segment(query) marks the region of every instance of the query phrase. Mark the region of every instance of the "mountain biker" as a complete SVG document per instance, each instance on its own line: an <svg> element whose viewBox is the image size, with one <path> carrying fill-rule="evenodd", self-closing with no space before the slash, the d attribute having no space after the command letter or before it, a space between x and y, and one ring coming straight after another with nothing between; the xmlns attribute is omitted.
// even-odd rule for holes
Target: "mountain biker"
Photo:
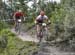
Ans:
<svg viewBox="0 0 75 55"><path fill-rule="evenodd" d="M15 21L15 27L16 27L18 20L18 19L22 19L20 20L23 21L24 15L22 11L23 10L18 10L14 13L13 17Z"/></svg>
<svg viewBox="0 0 75 55"><path fill-rule="evenodd" d="M46 16L44 11L42 11L41 10L40 15L37 16L35 20L36 27L37 31L37 37L39 37L39 32L41 28L42 27L38 24L41 23L45 23L43 22L47 23L51 23L47 16ZM47 28L46 27L46 29L47 29Z"/></svg>

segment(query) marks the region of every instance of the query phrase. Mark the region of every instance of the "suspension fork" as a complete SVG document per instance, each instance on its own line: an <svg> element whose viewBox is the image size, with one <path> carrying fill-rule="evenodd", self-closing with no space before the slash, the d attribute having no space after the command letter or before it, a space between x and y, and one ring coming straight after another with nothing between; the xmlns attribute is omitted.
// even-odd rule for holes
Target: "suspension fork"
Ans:
<svg viewBox="0 0 75 55"><path fill-rule="evenodd" d="M48 40L48 30L47 26L43 26L42 30L43 28L43 38L44 40Z"/></svg>

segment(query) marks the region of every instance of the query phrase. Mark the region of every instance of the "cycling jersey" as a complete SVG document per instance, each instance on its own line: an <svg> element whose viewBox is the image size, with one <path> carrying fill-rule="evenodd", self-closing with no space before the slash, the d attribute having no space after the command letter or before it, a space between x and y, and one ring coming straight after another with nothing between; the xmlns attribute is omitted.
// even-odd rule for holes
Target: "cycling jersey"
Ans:
<svg viewBox="0 0 75 55"><path fill-rule="evenodd" d="M15 18L17 19L21 19L19 18L23 16L23 13L21 12L16 12L15 14Z"/></svg>
<svg viewBox="0 0 75 55"><path fill-rule="evenodd" d="M45 15L43 16L39 15L36 19L37 22L39 23L43 23L43 19L44 20L49 18Z"/></svg>

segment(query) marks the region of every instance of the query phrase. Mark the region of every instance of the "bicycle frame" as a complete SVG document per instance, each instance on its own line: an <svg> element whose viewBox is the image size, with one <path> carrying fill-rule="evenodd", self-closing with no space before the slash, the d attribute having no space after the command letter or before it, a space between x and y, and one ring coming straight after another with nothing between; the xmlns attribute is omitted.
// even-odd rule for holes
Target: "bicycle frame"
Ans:
<svg viewBox="0 0 75 55"><path fill-rule="evenodd" d="M21 22L22 24L21 19L18 19L16 22L16 24L15 31L19 33L20 34Z"/></svg>
<svg viewBox="0 0 75 55"><path fill-rule="evenodd" d="M40 26L39 37L39 44L41 42L44 37L45 39L44 35L45 37L47 33L46 27L47 29L47 25L43 26L45 25L41 25L44 23L39 24Z"/></svg>

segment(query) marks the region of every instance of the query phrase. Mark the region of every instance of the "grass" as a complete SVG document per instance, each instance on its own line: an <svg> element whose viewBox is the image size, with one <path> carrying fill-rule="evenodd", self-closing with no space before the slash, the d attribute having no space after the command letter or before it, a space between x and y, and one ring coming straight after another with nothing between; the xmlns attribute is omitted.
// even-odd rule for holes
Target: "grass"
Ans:
<svg viewBox="0 0 75 55"><path fill-rule="evenodd" d="M0 51L1 49L0 54L1 55L16 55L20 54L21 55L26 55L30 53L28 52L35 51L37 48L36 43L27 41L22 41L22 40L17 38L15 34L10 31L8 30L10 29L3 29L0 33L0 45L3 45L1 46L0 47ZM6 47L3 47L4 46Z"/></svg>

